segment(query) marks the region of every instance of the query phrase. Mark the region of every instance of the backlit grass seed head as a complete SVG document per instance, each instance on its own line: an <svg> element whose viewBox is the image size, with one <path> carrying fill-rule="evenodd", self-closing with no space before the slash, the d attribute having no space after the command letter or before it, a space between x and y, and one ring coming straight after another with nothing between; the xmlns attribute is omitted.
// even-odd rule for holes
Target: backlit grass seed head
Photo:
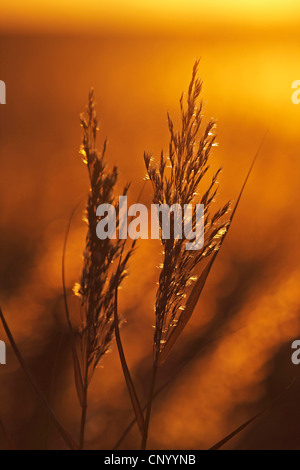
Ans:
<svg viewBox="0 0 300 470"><path fill-rule="evenodd" d="M131 251L124 255L119 267L119 260L124 244L124 240L99 239L96 234L96 227L98 220L96 213L97 208L101 203L114 204L118 211L115 193L115 187L117 180L117 168L113 167L111 171L107 169L105 159L106 139L101 153L97 150L96 143L98 128L93 89L91 90L86 113L81 116L80 121L83 130L82 143L80 153L88 169L90 187L85 218L88 226L82 273L80 282L75 285L74 292L81 298L81 312L82 324L80 333L81 339L81 349L84 368L90 378L99 361L109 348L114 332L114 324L113 319L115 290L121 283L125 275L125 270ZM128 189L128 184L123 191L124 196Z"/></svg>
<svg viewBox="0 0 300 470"><path fill-rule="evenodd" d="M217 181L221 168L215 173L208 187L204 192L200 190L200 184L209 168L209 159L216 137L214 133L215 123L212 119L202 130L202 113L203 103L199 99L203 83L197 78L198 60L193 67L192 77L188 90L185 104L183 94L180 99L181 129L176 131L171 118L168 114L168 125L170 134L169 153L167 157L162 150L158 164L154 164L151 155L145 153L144 158L148 177L152 184L154 193L153 200L154 204L179 204L183 209L185 204L204 204L204 245L200 250L190 251L185 249L186 238L178 239L160 239L163 245L164 257L162 268L160 275L155 307L156 323L154 342L154 354L156 361L173 328L176 328L178 320L184 312L184 300L186 296L186 288L195 278L195 269L203 259L219 249L230 220L226 217L229 207L229 202L211 216L210 209L218 190ZM174 220L174 215L171 219L171 233L174 233ZM193 216L193 230L195 221Z"/></svg>

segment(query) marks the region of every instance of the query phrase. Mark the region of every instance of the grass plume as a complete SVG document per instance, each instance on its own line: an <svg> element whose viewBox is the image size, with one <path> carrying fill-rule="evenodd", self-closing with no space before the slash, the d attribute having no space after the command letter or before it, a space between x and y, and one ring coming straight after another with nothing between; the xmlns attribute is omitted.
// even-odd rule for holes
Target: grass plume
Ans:
<svg viewBox="0 0 300 470"><path fill-rule="evenodd" d="M153 165L151 156L145 153L145 160L148 176L152 184L154 193L153 200L154 204L180 205L182 209L188 204L200 203L205 205L204 244L200 250L194 251L185 249L187 238L175 239L162 239L164 257L155 304L156 323L154 341L154 359L156 363L171 333L184 313L187 287L196 279L196 269L201 261L219 248L229 222L226 216L229 208L229 202L211 216L210 209L218 190L217 179L221 169L215 173L208 188L200 198L199 191L199 186L209 167L209 159L216 137L213 132L216 123L211 119L200 136L200 127L202 123L202 102L198 104L198 100L202 87L202 83L197 77L198 60L193 69L192 77L187 96L187 105L185 110L183 94L180 99L181 121L181 131L175 132L173 122L168 114L168 121L170 134L169 155L165 156L162 151L159 165ZM174 216L171 224L174 226Z"/></svg>
<svg viewBox="0 0 300 470"><path fill-rule="evenodd" d="M81 116L80 121L83 133L80 153L88 170L90 187L86 210L86 221L88 226L82 273L80 281L74 288L76 295L80 298L81 324L80 334L81 358L80 372L75 370L75 376L81 375L78 383L82 382L82 389L79 394L82 412L80 439L80 447L83 448L84 442L84 434L87 405L87 395L88 387L96 367L104 354L109 349L114 332L114 314L115 292L122 282L126 273L126 265L133 250L129 250L118 265L118 261L124 246L124 240L107 238L103 240L98 238L96 234L96 227L98 219L96 212L98 206L102 204L113 204L117 206L115 196L115 187L117 180L117 168L108 171L105 160L106 140L100 153L97 149L98 120L95 109L95 103L93 89L89 94L89 99L86 113ZM124 188L123 195L127 193L129 185ZM75 360L74 367L78 367ZM117 227L119 222L117 216Z"/></svg>
<svg viewBox="0 0 300 470"><path fill-rule="evenodd" d="M204 221L204 243L202 248L196 251L186 250L185 246L188 237L165 239L161 237L164 258L160 275L155 308L154 361L149 400L146 418L146 428L142 441L142 448L146 447L148 428L157 369L160 364L164 349L169 344L170 338L182 331L181 325L186 325L185 318L190 314L186 300L187 290L191 283L197 279L197 272L202 261L213 253L218 251L229 224L228 212L229 202L212 214L210 210L218 189L217 180L221 168L214 174L207 189L200 196L200 185L210 166L209 161L216 137L214 133L215 122L211 119L202 131L203 117L202 113L203 103L199 99L202 88L202 83L197 77L197 73L199 61L195 61L185 104L183 94L180 99L181 129L176 132L171 118L168 114L168 123L170 135L169 150L168 156L161 152L160 160L157 165L153 164L151 155L145 153L144 157L148 176L154 190L153 203L158 204L179 205L183 210L185 205L193 203L203 204L205 208ZM175 217L173 212L170 232L174 234L174 223Z"/></svg>

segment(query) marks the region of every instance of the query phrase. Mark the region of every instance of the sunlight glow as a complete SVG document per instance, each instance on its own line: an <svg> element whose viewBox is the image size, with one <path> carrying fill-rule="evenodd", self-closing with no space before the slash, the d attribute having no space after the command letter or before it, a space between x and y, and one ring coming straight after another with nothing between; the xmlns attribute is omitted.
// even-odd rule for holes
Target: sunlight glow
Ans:
<svg viewBox="0 0 300 470"><path fill-rule="evenodd" d="M112 30L150 31L155 30L167 31L174 30L194 31L201 32L201 28L214 24L221 25L227 24L257 26L296 25L296 19L300 17L300 2L296 0L215 0L211 2L206 2L199 0L146 0L116 0L112 2L108 0L87 0L83 2L79 0L45 0L41 2L37 0L16 0L12 2L8 0L2 0L0 23L2 30L18 29L22 30L32 28L36 30L95 30L105 32Z"/></svg>

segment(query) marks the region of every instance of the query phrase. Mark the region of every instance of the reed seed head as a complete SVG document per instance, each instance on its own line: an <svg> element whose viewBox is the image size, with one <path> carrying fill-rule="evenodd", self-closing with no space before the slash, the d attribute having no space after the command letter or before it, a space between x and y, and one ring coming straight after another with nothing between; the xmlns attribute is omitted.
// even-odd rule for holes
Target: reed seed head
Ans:
<svg viewBox="0 0 300 470"><path fill-rule="evenodd" d="M229 209L229 203L224 205L211 215L210 210L218 190L217 179L221 169L215 173L208 187L201 195L200 184L209 168L209 159L213 148L216 144L215 127L215 121L211 119L202 131L203 117L202 113L203 103L199 99L202 88L202 83L197 77L198 61L196 61L193 68L192 76L185 102L183 94L180 99L181 129L176 132L172 118L168 114L168 125L170 134L169 153L167 157L162 150L158 164L154 164L151 155L145 153L144 158L148 177L152 184L154 193L153 200L154 204L179 204L183 210L186 204L204 204L204 245L200 250L194 251L185 250L186 237L179 239L162 239L164 258L160 275L155 307L156 323L154 339L154 357L156 362L171 333L184 313L187 287L196 279L196 269L201 261L219 249L229 223L229 219L226 215ZM174 226L174 216L171 220L171 234Z"/></svg>
<svg viewBox="0 0 300 470"><path fill-rule="evenodd" d="M89 94L89 99L86 112L79 118L83 132L80 153L88 170L90 185L85 217L88 228L87 232L82 273L79 284L75 286L75 292L81 299L81 309L82 325L80 334L81 338L81 349L84 367L89 379L101 358L108 351L114 332L114 323L113 319L115 291L123 281L131 251L126 254L119 263L124 246L124 240L99 239L96 234L96 227L98 220L96 213L97 207L102 204L114 204L118 211L118 206L116 202L115 187L117 180L117 168L108 171L105 160L106 140L104 142L102 152L98 151L96 145L98 130L98 121L95 108L94 93L92 89ZM129 185L124 188L123 195L127 193ZM117 216L117 227L119 222Z"/></svg>

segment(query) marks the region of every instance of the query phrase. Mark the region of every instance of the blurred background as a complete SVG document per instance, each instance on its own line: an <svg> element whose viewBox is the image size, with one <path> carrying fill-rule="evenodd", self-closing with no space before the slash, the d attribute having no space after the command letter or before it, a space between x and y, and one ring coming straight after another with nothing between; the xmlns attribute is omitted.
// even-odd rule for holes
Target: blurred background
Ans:
<svg viewBox="0 0 300 470"><path fill-rule="evenodd" d="M292 103L292 82L300 78L300 4L297 0L259 1L152 1L120 0L114 1L2 1L0 23L0 79L6 82L8 103L0 108L1 217L0 222L0 296L2 308L18 344L38 382L61 420L74 438L78 439L80 410L77 402L62 298L61 263L63 240L68 217L76 204L84 199L88 191L87 171L78 154L81 136L79 115L85 108L90 87L94 86L100 123L100 139L108 138L107 157L110 165L118 164L120 188L131 180L130 198L135 202L145 175L143 150L151 151L157 157L162 148L168 151L167 110L178 124L180 94L187 89L195 57L201 57L199 73L204 82L205 118L217 118L218 147L213 151L212 170L223 167L216 207L228 199L235 201L251 162L264 136L268 132L234 221L192 319L161 370L158 385L170 382L155 400L149 438L149 449L206 449L254 414L268 406L299 375L298 368L291 363L291 342L300 336L299 207L300 106ZM120 311L126 322L121 330L126 355L142 401L146 400L151 365L154 316L153 308L161 258L161 248L158 242L142 240L130 265L129 275L120 294ZM36 399L12 351L8 346L7 365L0 365L0 416L19 449L64 448L63 443ZM111 449L132 418L130 401L125 387L115 343L97 370L90 388L86 441L87 448ZM300 449L300 383L296 383L258 420L229 443L227 449ZM82 219L84 205L82 201L72 223L66 258L67 282L73 321L78 326L80 309L71 289L80 276L86 227ZM120 448L138 449L140 438L134 426ZM142 202L150 205L152 192L150 185L145 188ZM0 433L0 448L8 447L4 436ZM0 339L8 341L0 327Z"/></svg>

